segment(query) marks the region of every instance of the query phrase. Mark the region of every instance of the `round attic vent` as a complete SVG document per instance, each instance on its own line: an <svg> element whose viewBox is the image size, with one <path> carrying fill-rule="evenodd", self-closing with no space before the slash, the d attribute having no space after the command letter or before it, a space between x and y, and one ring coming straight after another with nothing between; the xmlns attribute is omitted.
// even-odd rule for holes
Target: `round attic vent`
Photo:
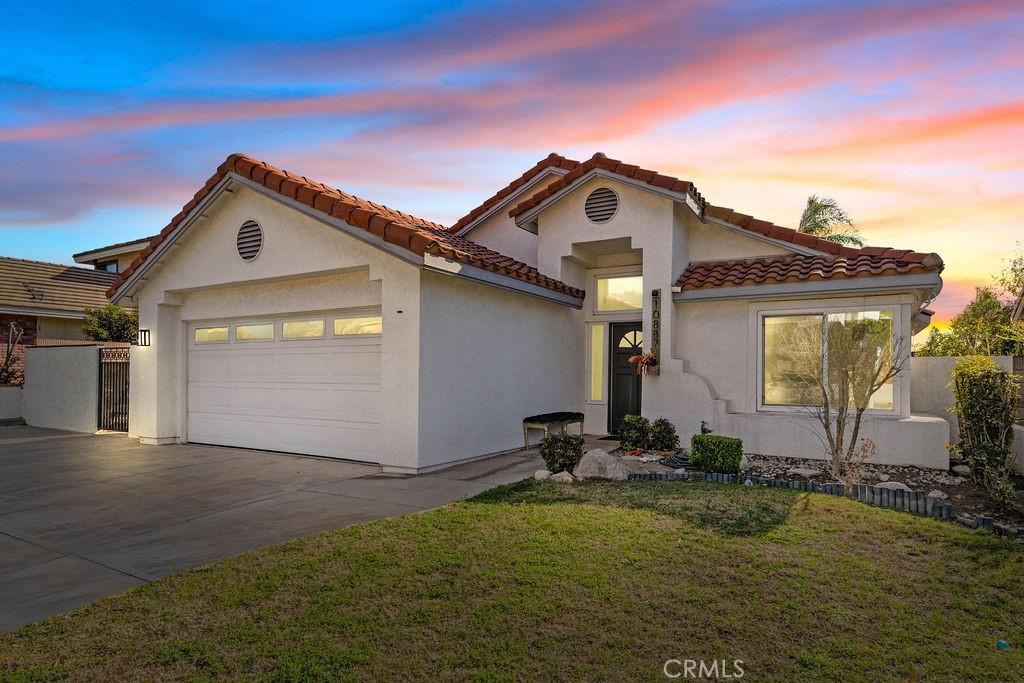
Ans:
<svg viewBox="0 0 1024 683"><path fill-rule="evenodd" d="M236 244L237 250L241 258L246 261L250 261L256 258L260 254L263 244L263 233L260 225L254 221L250 220L244 223L239 229L237 236Z"/></svg>
<svg viewBox="0 0 1024 683"><path fill-rule="evenodd" d="M604 223L611 219L616 213L618 206L618 198L615 192L609 188L599 188L592 191L585 201L585 213L589 220L596 223Z"/></svg>

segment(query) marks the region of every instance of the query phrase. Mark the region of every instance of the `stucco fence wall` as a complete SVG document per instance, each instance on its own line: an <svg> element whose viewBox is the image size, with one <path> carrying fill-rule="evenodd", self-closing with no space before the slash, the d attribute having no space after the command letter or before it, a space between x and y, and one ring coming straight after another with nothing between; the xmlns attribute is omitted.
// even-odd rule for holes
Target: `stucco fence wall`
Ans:
<svg viewBox="0 0 1024 683"><path fill-rule="evenodd" d="M0 388L0 420L8 420L22 418L22 387L18 386L5 386Z"/></svg>
<svg viewBox="0 0 1024 683"><path fill-rule="evenodd" d="M951 410L954 404L952 392L948 386L951 381L951 372L959 357L918 357L911 358L911 405L913 413L941 417L950 424L950 443L956 443L959 438L958 420ZM1015 426L1014 451L1016 458L1016 467L1018 472L1024 473L1024 426ZM992 359L1008 372L1013 372L1013 358L1008 356L997 356Z"/></svg>
<svg viewBox="0 0 1024 683"><path fill-rule="evenodd" d="M84 432L97 432L97 412L99 369L99 348L95 346L72 346L68 347L36 347L27 349L25 357L25 382L22 395L23 417L28 425L50 428Z"/></svg>

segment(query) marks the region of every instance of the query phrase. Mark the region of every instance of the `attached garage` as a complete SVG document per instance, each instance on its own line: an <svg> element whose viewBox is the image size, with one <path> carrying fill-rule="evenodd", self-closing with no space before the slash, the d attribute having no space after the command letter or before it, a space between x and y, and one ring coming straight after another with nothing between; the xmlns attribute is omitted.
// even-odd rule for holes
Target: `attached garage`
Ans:
<svg viewBox="0 0 1024 683"><path fill-rule="evenodd" d="M520 445L522 416L572 406L578 398L578 318L584 292L540 274L536 268L456 236L442 226L382 206L239 155L232 155L122 274L110 293L114 302L138 308L141 345L132 349L129 432L147 444L201 443L378 463L384 473L420 473Z"/></svg>
<svg viewBox="0 0 1024 683"><path fill-rule="evenodd" d="M382 318L379 311L349 310L284 317L190 323L188 327L187 381L187 440L192 442L380 462Z"/></svg>

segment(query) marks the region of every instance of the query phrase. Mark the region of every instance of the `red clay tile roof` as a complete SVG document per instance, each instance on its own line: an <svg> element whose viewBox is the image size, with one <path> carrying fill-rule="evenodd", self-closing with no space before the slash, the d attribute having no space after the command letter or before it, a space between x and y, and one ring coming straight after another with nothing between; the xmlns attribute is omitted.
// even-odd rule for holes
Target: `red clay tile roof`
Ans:
<svg viewBox="0 0 1024 683"><path fill-rule="evenodd" d="M510 209L509 215L515 217L531 209L593 170L599 169L644 182L655 187L683 194L688 193L703 207L706 202L692 183L612 159L599 152L594 154L590 159L578 165L569 172Z"/></svg>
<svg viewBox="0 0 1024 683"><path fill-rule="evenodd" d="M887 253L877 254L878 248L865 248L853 256L812 255L789 255L747 259L698 262L690 264L675 284L685 290L751 285L774 284L880 276L942 272L944 262L936 255L885 249L885 251L904 255L900 257Z"/></svg>
<svg viewBox="0 0 1024 683"><path fill-rule="evenodd" d="M533 267L464 238L451 234L444 226L365 200L240 154L231 154L205 184L171 221L148 245L107 291L111 297L153 252L226 175L233 172L271 190L380 237L388 243L397 245L419 255L430 254L491 271L577 298L584 298L584 292L540 273Z"/></svg>
<svg viewBox="0 0 1024 683"><path fill-rule="evenodd" d="M571 160L553 152L540 161L491 197L486 200L480 205L461 218L450 228L451 232L456 233L488 211L497 204L533 180L543 171L550 168L556 168L571 170L579 166L579 161Z"/></svg>

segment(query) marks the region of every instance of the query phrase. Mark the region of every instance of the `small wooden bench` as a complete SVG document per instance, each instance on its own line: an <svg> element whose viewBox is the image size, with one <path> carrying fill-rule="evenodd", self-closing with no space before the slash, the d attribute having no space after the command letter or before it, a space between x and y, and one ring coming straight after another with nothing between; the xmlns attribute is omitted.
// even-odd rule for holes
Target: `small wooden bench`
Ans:
<svg viewBox="0 0 1024 683"><path fill-rule="evenodd" d="M571 424L579 423L580 427L579 434L583 436L583 425L584 417L583 413L573 412L553 412L524 418L523 423L524 443L526 448L530 448L529 437L529 429L542 429L546 438L550 433L552 428L559 428L562 434L566 433L566 427Z"/></svg>

